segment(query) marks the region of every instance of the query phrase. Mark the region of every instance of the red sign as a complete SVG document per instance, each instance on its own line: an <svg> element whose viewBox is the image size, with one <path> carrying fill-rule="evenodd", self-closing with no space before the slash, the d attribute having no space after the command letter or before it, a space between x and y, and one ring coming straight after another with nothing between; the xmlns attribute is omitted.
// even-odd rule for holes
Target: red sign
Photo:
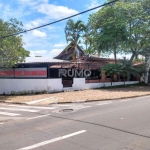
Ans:
<svg viewBox="0 0 150 150"><path fill-rule="evenodd" d="M0 77L31 77L29 78L36 77L47 77L47 68L15 68L14 70L12 69L0 69Z"/></svg>
<svg viewBox="0 0 150 150"><path fill-rule="evenodd" d="M0 69L0 77L14 77L14 74L13 69Z"/></svg>

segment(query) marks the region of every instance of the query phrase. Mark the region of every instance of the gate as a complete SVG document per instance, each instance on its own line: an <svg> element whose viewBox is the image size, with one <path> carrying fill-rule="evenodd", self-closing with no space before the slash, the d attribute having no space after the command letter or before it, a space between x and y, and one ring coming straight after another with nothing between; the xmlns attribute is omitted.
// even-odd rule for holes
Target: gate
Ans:
<svg viewBox="0 0 150 150"><path fill-rule="evenodd" d="M72 87L73 82L73 78L62 78L62 81L63 87Z"/></svg>

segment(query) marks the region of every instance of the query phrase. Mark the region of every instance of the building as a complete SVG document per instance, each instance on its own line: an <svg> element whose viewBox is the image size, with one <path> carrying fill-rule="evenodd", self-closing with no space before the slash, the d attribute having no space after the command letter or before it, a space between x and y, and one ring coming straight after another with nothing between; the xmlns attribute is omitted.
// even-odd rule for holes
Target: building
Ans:
<svg viewBox="0 0 150 150"><path fill-rule="evenodd" d="M56 56L52 59L40 57L30 58L32 57L26 58L25 62L19 63L17 65L10 69L0 69L0 76L3 80L0 79L1 85L5 85L0 89L0 93L7 93L7 92L9 88L9 94L13 89L17 88L17 90L23 89L22 87L20 88L19 89L20 85L18 84L24 84L26 88L24 89L27 90L28 88L28 84L33 84L33 86L30 90L35 88L36 86L36 90L41 89L45 89L50 92L50 87L54 91L62 91L63 88L68 87L76 87L76 89L80 89L81 85L83 87L81 89L98 87L104 85L101 83L105 83L109 84L112 80L110 77L106 77L105 74L100 71L100 68L106 64L115 62L114 59L104 58L103 58L96 56L90 55L86 55L82 49L78 46L77 47L77 51L76 49L69 46L68 46L57 56ZM126 79L122 78L119 80L123 82ZM12 82L11 87L12 85L12 89L9 84L10 83L11 83Z"/></svg>

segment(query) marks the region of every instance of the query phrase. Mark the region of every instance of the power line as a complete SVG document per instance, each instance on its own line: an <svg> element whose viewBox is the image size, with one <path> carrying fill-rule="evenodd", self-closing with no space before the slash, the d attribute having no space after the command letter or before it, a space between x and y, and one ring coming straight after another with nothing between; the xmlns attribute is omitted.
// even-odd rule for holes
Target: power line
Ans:
<svg viewBox="0 0 150 150"><path fill-rule="evenodd" d="M70 16L68 17L66 17L62 19L49 23L43 25L33 28L19 32L12 34L2 37L0 38L6 38L12 36L18 35L19 34L26 33L26 32L41 28L43 27L57 23L71 18L77 16L88 12L101 7L114 3L120 0L116 0L106 3L103 4L90 9L84 11Z"/></svg>

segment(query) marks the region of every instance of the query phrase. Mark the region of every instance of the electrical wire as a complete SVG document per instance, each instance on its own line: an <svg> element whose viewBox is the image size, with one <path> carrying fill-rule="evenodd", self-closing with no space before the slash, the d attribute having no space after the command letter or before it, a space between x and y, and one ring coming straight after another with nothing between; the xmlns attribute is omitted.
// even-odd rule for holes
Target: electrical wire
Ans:
<svg viewBox="0 0 150 150"><path fill-rule="evenodd" d="M66 17L62 19L49 23L43 25L33 28L19 32L5 36L1 37L2 38L6 38L12 36L18 35L24 33L34 30L44 27L50 25L63 21L74 17L88 12L93 10L104 6L109 5L118 1L120 0L115 0L107 3L105 3L103 4L92 8L81 12L70 16L68 17Z"/></svg>

